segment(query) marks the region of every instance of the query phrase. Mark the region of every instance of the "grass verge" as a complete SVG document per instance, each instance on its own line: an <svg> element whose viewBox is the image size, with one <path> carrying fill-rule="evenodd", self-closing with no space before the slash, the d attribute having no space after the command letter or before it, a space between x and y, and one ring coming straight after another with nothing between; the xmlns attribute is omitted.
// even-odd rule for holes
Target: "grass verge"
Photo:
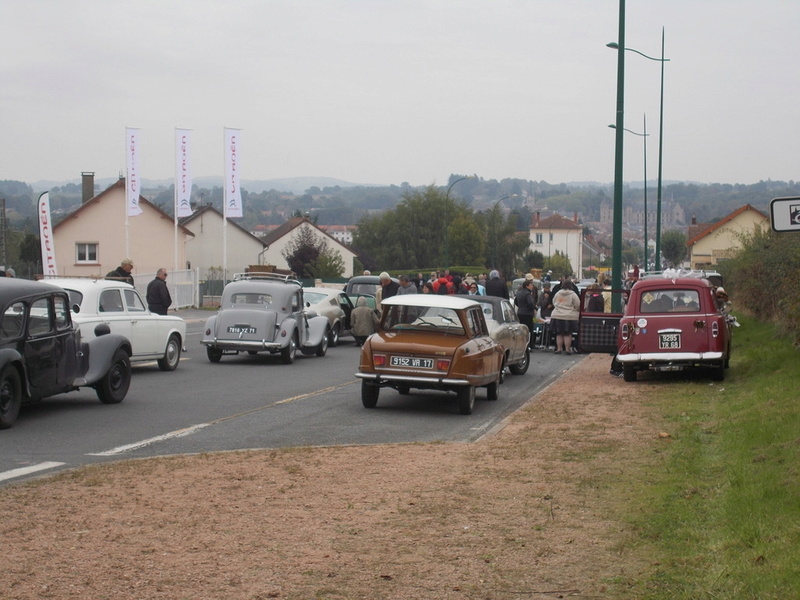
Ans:
<svg viewBox="0 0 800 600"><path fill-rule="evenodd" d="M662 415L671 442L662 447L645 472L638 473L639 482L627 482L641 491L626 509L635 534L632 542L651 559L652 570L635 582L628 581L630 597L653 599L780 599L800 597L800 445L800 427L797 398L800 394L800 371L797 352L788 340L776 337L774 327L744 318L741 327L735 331L733 356L726 380L709 385L707 378L679 379L658 388L653 397L644 400Z"/></svg>

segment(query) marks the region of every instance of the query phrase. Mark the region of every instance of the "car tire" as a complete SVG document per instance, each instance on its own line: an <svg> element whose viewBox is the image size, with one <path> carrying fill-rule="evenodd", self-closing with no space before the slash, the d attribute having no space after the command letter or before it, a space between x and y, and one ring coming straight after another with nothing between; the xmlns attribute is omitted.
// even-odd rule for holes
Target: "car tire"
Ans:
<svg viewBox="0 0 800 600"><path fill-rule="evenodd" d="M623 364L623 377L624 381L629 382L633 382L637 381L637 375L633 364Z"/></svg>
<svg viewBox="0 0 800 600"><path fill-rule="evenodd" d="M329 336L323 334L322 339L316 349L316 356L321 357L325 356L328 348L329 342Z"/></svg>
<svg viewBox="0 0 800 600"><path fill-rule="evenodd" d="M329 347L335 347L339 344L340 333L341 327L339 323L335 323L329 333Z"/></svg>
<svg viewBox="0 0 800 600"><path fill-rule="evenodd" d="M22 397L22 392L21 379L19 373L15 367L9 365L4 368L0 374L0 429L6 429L11 427L17 419L20 409Z"/></svg>
<svg viewBox="0 0 800 600"><path fill-rule="evenodd" d="M466 386L458 388L457 393L460 414L465 415L469 415L473 412L475 400L475 386Z"/></svg>
<svg viewBox="0 0 800 600"><path fill-rule="evenodd" d="M525 351L523 360L515 364L509 366L510 372L515 375L524 375L527 371L529 367L530 363L530 350L528 347Z"/></svg>
<svg viewBox="0 0 800 600"><path fill-rule="evenodd" d="M179 363L181 354L181 345L178 335L172 334L168 340L164 356L158 360L159 369L163 371L174 371L177 367Z"/></svg>
<svg viewBox="0 0 800 600"><path fill-rule="evenodd" d="M223 353L219 348L208 346L207 349L207 355L209 362L216 363L220 362Z"/></svg>
<svg viewBox="0 0 800 600"><path fill-rule="evenodd" d="M113 404L120 403L125 397L129 388L131 380L131 368L130 357L124 349L119 348L115 353L110 367L104 376L96 385L96 392L100 401L105 404Z"/></svg>
<svg viewBox="0 0 800 600"><path fill-rule="evenodd" d="M712 381L723 381L725 378L725 363L723 362L718 365L712 367L711 376Z"/></svg>
<svg viewBox="0 0 800 600"><path fill-rule="evenodd" d="M380 387L378 386L371 385L365 381L362 381L361 395L362 403L365 408L375 408L377 404L380 392Z"/></svg>
<svg viewBox="0 0 800 600"><path fill-rule="evenodd" d="M297 350L298 345L297 340L297 332L293 333L287 346L281 349L281 359L284 364L291 364L294 362Z"/></svg>
<svg viewBox="0 0 800 600"><path fill-rule="evenodd" d="M492 401L496 401L499 396L499 386L500 388L499 377L498 380L486 386L487 394L487 400Z"/></svg>

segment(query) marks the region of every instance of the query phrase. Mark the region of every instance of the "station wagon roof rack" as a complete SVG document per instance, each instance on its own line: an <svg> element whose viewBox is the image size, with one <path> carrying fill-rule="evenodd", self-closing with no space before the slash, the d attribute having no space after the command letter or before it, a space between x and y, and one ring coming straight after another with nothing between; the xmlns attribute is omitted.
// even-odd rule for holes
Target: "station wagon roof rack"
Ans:
<svg viewBox="0 0 800 600"><path fill-rule="evenodd" d="M667 278L665 279L686 278L707 278L716 277L721 278L721 275L715 271L708 271L701 269L690 269L667 269L660 271L646 271L641 274L640 279Z"/></svg>
<svg viewBox="0 0 800 600"><path fill-rule="evenodd" d="M245 272L241 273L234 273L233 281L254 280L276 281L301 285L301 282L291 276L293 275L265 272Z"/></svg>

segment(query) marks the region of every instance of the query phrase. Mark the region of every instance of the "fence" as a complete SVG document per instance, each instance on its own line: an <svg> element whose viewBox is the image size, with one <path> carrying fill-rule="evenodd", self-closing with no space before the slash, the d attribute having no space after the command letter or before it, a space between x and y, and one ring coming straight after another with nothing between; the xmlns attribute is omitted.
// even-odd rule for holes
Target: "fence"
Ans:
<svg viewBox="0 0 800 600"><path fill-rule="evenodd" d="M172 300L171 309L175 309L193 307L199 307L199 289L198 282L199 278L198 269L193 270L170 270L168 275L167 284ZM148 274L138 274L134 275L134 285L142 297L146 298L147 285L155 278L155 273Z"/></svg>

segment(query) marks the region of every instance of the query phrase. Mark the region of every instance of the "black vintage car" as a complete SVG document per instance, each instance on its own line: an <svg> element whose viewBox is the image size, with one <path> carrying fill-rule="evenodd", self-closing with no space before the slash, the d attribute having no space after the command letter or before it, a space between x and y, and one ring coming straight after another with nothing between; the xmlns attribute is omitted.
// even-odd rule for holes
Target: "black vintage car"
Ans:
<svg viewBox="0 0 800 600"><path fill-rule="evenodd" d="M95 331L97 338L83 342L79 330L72 322L68 296L65 290L50 284L13 279L0 278L0 429L11 427L16 420L22 403L34 402L53 395L76 390L82 387L93 387L102 403L112 404L121 402L127 394L131 377L130 355L132 346L126 337L109 333L108 325L100 324Z"/></svg>

